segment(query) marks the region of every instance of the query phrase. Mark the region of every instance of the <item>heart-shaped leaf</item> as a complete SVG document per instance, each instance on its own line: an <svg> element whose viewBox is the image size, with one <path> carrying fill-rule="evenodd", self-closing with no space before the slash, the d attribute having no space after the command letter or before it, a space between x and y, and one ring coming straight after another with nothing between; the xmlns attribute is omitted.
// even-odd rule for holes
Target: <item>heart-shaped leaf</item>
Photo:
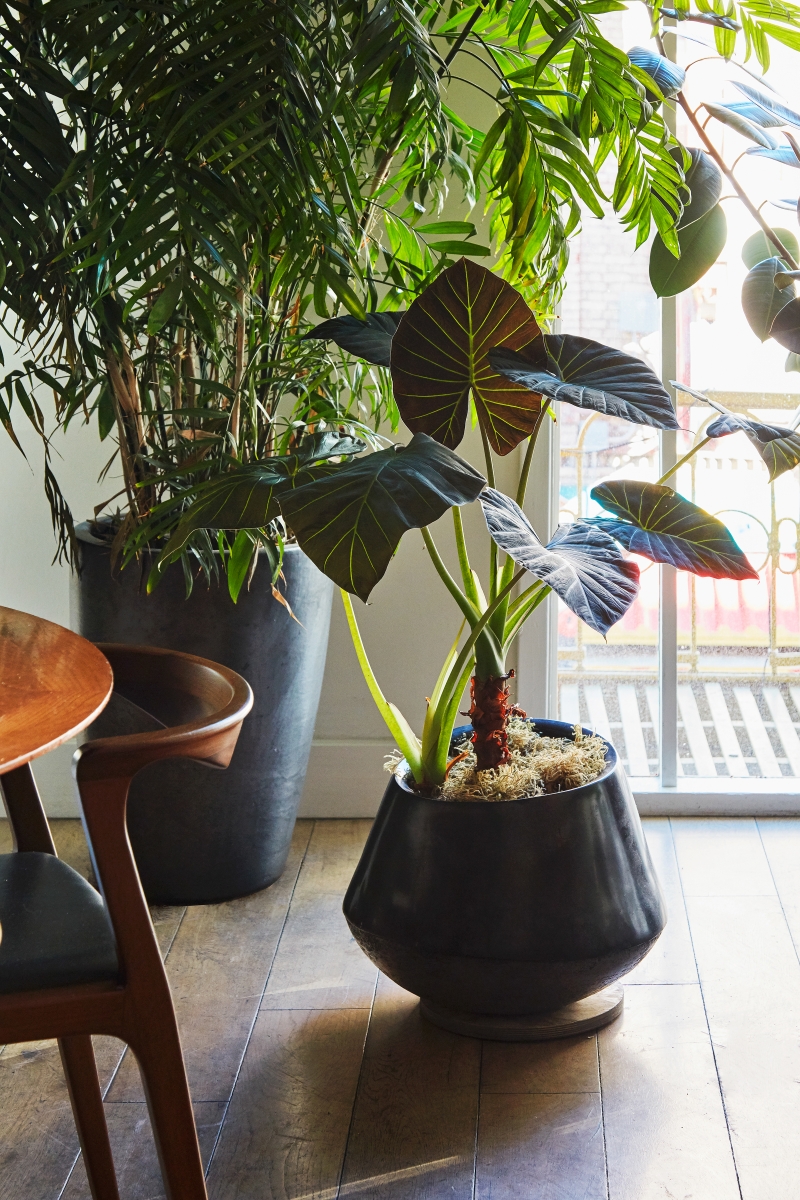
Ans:
<svg viewBox="0 0 800 1200"><path fill-rule="evenodd" d="M486 484L484 478L458 455L423 433L417 433L406 447L398 446L366 456L339 467L330 476L279 496L282 515L308 557L340 587L367 600L376 583L382 578L403 534L411 528L419 528L436 521L449 507L473 502Z"/></svg>
<svg viewBox="0 0 800 1200"><path fill-rule="evenodd" d="M704 151L694 148L689 150L692 161L685 175L686 188L682 189L681 197L685 205L684 210L678 225L680 230L706 215L718 203L722 190L722 174L714 160Z"/></svg>
<svg viewBox="0 0 800 1200"><path fill-rule="evenodd" d="M787 123L776 114L768 111L751 101L724 103L723 107L744 117L748 120L765 128L779 127Z"/></svg>
<svg viewBox="0 0 800 1200"><path fill-rule="evenodd" d="M626 53L630 61L653 79L664 98L674 98L682 88L685 77L685 71L667 58L641 47L634 47Z"/></svg>
<svg viewBox="0 0 800 1200"><path fill-rule="evenodd" d="M159 558L158 566L159 572L181 552L192 534L199 529L232 530L263 528L280 515L278 496L281 491L305 485L338 469L325 460L335 457L348 457L365 450L366 444L360 440L330 432L305 436L294 454L269 458L240 466L238 470L213 480L197 489L195 501L186 511Z"/></svg>
<svg viewBox="0 0 800 1200"><path fill-rule="evenodd" d="M547 369L530 366L522 356L502 347L491 350L489 357L495 368L510 379L554 400L565 401L576 406L663 429L679 428L669 396L654 372L639 359L591 340L576 336L546 334L543 339L548 355Z"/></svg>
<svg viewBox="0 0 800 1200"><path fill-rule="evenodd" d="M800 127L800 116L786 105L749 85L732 80L735 87L759 108L768 114L778 119L781 124L789 124Z"/></svg>
<svg viewBox="0 0 800 1200"><path fill-rule="evenodd" d="M769 149L776 149L779 143L773 136L765 132L765 130L742 114L732 110L727 106L717 104L706 101L703 105L712 117L733 129L741 135L756 143L758 146Z"/></svg>
<svg viewBox="0 0 800 1200"><path fill-rule="evenodd" d="M304 336L308 338L333 341L343 349L376 365L389 367L393 335L405 312L369 313L365 322L354 316L337 317L322 322Z"/></svg>
<svg viewBox="0 0 800 1200"><path fill-rule="evenodd" d="M789 298L789 302L782 307L774 319L770 331L770 335L787 349L795 353L800 353L800 298L793 298L793 287L782 290L781 295Z"/></svg>
<svg viewBox="0 0 800 1200"><path fill-rule="evenodd" d="M772 241L768 239L765 233L760 229L747 239L742 248L741 255L746 268L751 269L760 263L775 256L781 257ZM797 260L800 255L800 249L797 238L793 232L783 228L777 227L773 230L788 252Z"/></svg>
<svg viewBox="0 0 800 1200"><path fill-rule="evenodd" d="M752 330L763 342L769 337L774 322L777 316L793 299L793 287L781 289L776 286L775 279L776 272L784 272L785 266L780 258L772 257L759 263L750 270L744 281L742 289L742 307L746 318Z"/></svg>
<svg viewBox="0 0 800 1200"><path fill-rule="evenodd" d="M751 148L746 151L747 155L756 156L769 159L778 162L782 165L796 168L800 168L800 161L792 148L780 146L774 149L769 149L758 147Z"/></svg>
<svg viewBox="0 0 800 1200"><path fill-rule="evenodd" d="M737 579L759 578L723 523L666 486L627 480L612 480L592 488L591 497L622 520L596 519L596 524L620 542L626 549L660 563L666 563L702 576Z"/></svg>
<svg viewBox="0 0 800 1200"><path fill-rule="evenodd" d="M462 258L444 272L415 300L400 323L392 343L391 366L395 400L403 420L412 432L423 432L452 449L463 439L471 394L481 427L494 451L504 456L532 432L542 401L526 388L509 382L492 367L487 356L489 348L502 344L522 353L528 364L545 363L541 331L525 301L507 282L477 264Z"/></svg>
<svg viewBox="0 0 800 1200"><path fill-rule="evenodd" d="M541 543L521 508L512 499L493 489L487 487L479 496L491 537L512 559L550 587L577 616L602 635L625 614L638 593L639 567L621 555L613 539L594 526L581 522L559 526L547 547Z"/></svg>
<svg viewBox="0 0 800 1200"><path fill-rule="evenodd" d="M721 415L706 428L706 436L717 438L740 431L744 432L757 449L768 468L770 482L800 463L800 434L788 428L771 426L733 413Z"/></svg>
<svg viewBox="0 0 800 1200"><path fill-rule="evenodd" d="M659 233L655 238L650 251L649 271L651 284L659 297L676 295L694 285L716 261L724 246L727 238L727 224L723 208L717 204L697 220L677 229L681 257L677 260L667 248Z"/></svg>

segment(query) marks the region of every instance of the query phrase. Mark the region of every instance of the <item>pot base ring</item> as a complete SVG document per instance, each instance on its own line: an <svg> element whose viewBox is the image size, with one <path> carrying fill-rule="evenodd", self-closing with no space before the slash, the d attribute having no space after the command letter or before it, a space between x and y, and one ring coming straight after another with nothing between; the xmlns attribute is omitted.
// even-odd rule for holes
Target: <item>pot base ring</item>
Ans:
<svg viewBox="0 0 800 1200"><path fill-rule="evenodd" d="M428 1021L453 1033L485 1040L513 1042L532 1042L559 1039L592 1031L611 1023L622 1013L624 1002L624 990L620 984L614 984L590 996L553 1011L516 1016L503 1016L455 1011L421 1000L420 1011Z"/></svg>

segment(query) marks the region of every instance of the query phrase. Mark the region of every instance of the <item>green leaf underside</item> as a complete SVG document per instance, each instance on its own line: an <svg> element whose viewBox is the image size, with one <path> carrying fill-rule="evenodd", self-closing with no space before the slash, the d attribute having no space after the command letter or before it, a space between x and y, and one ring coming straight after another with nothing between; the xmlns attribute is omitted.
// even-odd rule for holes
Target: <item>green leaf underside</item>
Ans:
<svg viewBox="0 0 800 1200"><path fill-rule="evenodd" d="M550 366L544 370L530 367L521 356L502 348L493 349L489 358L503 374L554 400L558 400L637 423L665 429L676 429L678 425L669 396L654 372L640 360L588 339L572 335L545 334L544 341Z"/></svg>
<svg viewBox="0 0 800 1200"><path fill-rule="evenodd" d="M764 109L760 106L750 101L729 102L722 106L733 112L740 114L750 121L759 125L763 128L769 128L780 127L786 123L781 117Z"/></svg>
<svg viewBox="0 0 800 1200"><path fill-rule="evenodd" d="M716 260L724 247L727 239L727 221L722 208L718 203L700 218L677 231L681 256L677 260L668 249L660 235L656 235L651 249L649 268L650 280L654 290L659 297L676 295L690 287L703 277Z"/></svg>
<svg viewBox="0 0 800 1200"><path fill-rule="evenodd" d="M770 335L780 344L793 353L800 353L800 299L792 298L793 290L788 288L782 294L789 296L789 301L778 313L773 320L770 330Z"/></svg>
<svg viewBox="0 0 800 1200"><path fill-rule="evenodd" d="M506 455L532 432L542 401L525 387L511 383L493 369L487 356L490 349L500 343L523 353L527 361L544 365L545 355L540 328L524 300L509 284L476 263L463 259L446 270L412 305L399 325L392 344L391 367L395 400L403 420L412 432L424 432L451 449L458 445L464 436L471 392L481 427L496 453Z"/></svg>
<svg viewBox="0 0 800 1200"><path fill-rule="evenodd" d="M779 289L775 284L775 273L785 269L785 265L779 257L775 256L759 263L750 270L743 283L741 301L745 316L752 330L762 342L769 337L777 316L793 299L793 288Z"/></svg>
<svg viewBox="0 0 800 1200"><path fill-rule="evenodd" d="M423 527L437 520L450 507L474 501L486 483L483 477L460 457L425 434L417 432L408 445L374 453L339 468L334 475L285 493L279 498L283 516L307 556L340 587L366 601L375 585L383 576L403 534L410 529Z"/></svg>
<svg viewBox="0 0 800 1200"><path fill-rule="evenodd" d="M787 471L792 469L800 463L800 434L790 429L768 425L736 414L723 414L706 428L706 436L716 438L743 431L758 451L769 471L770 483Z"/></svg>
<svg viewBox="0 0 800 1200"><path fill-rule="evenodd" d="M754 147L746 151L747 155L770 159L779 163L782 165L800 169L800 161L792 148L784 146L780 146L774 149L769 149L758 147Z"/></svg>
<svg viewBox="0 0 800 1200"><path fill-rule="evenodd" d="M800 115L778 100L767 95L748 85L732 80L735 87L753 103L767 113L779 119L781 123L800 127Z"/></svg>
<svg viewBox="0 0 800 1200"><path fill-rule="evenodd" d="M741 580L759 578L723 523L666 486L627 480L612 480L592 488L591 497L622 520L594 519L597 525L616 539L628 550L660 563L666 563L701 576Z"/></svg>
<svg viewBox="0 0 800 1200"><path fill-rule="evenodd" d="M679 224L679 230L698 220L715 207L722 193L722 174L714 160L702 150L692 148L689 151L692 161L685 178L689 196Z"/></svg>
<svg viewBox="0 0 800 1200"><path fill-rule="evenodd" d="M745 241L741 253L742 259L746 267L750 270L762 262L776 256L781 257L772 241L768 239L764 231L759 229ZM787 250L796 261L800 256L800 246L797 238L793 232L787 229L775 227L774 232Z"/></svg>
<svg viewBox="0 0 800 1200"><path fill-rule="evenodd" d="M624 558L612 538L595 527L581 522L560 526L547 547L542 544L521 508L510 498L492 488L485 488L480 497L489 532L494 541L516 562L550 587L579 618L602 636L623 616L635 599L639 589L639 569L636 563Z"/></svg>
<svg viewBox="0 0 800 1200"><path fill-rule="evenodd" d="M732 110L726 106L705 101L704 106L712 117L726 125L763 148L774 149L778 148L778 143L774 137L742 114Z"/></svg>
<svg viewBox="0 0 800 1200"><path fill-rule="evenodd" d="M389 367L392 340L398 324L403 316L403 312L369 313L365 322L354 316L344 316L330 319L321 323L304 336L309 339L333 341L343 349L376 365Z"/></svg>

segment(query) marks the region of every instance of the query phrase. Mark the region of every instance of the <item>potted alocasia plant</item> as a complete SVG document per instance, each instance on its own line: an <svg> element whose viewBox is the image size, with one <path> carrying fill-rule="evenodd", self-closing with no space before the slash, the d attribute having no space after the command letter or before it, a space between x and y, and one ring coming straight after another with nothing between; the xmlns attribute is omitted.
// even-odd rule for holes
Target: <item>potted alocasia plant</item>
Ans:
<svg viewBox="0 0 800 1200"><path fill-rule="evenodd" d="M708 576L742 579L756 575L725 526L661 482L612 481L594 490L595 497L611 516L566 525L540 539L522 509L537 437L552 402L568 403L664 430L678 427L668 392L642 361L580 337L544 333L520 294L493 273L462 258L422 292L394 327L345 317L320 324L314 332L371 362L389 362L395 402L412 440L367 454L351 443L331 441L326 462L311 463L300 454L262 459L196 493L186 516L161 555L165 564L196 528L256 529L278 516L312 561L340 588L360 667L401 753L345 902L346 915L358 943L389 976L424 999L433 1018L452 1023L454 1011L467 1009L505 1019L578 1001L623 975L644 955L662 930L666 915L627 782L611 745L560 722L529 721L510 701L506 655L523 623L551 591L601 635L620 619L637 595L639 570L622 548ZM425 681L431 697L419 735L384 696L367 660L352 596L365 600L386 571L403 534L417 528L463 624L437 681ZM492 548L488 575L481 584L465 541L460 508L477 501L483 508ZM525 442L526 446L518 493L512 498L494 488L494 461ZM449 512L458 555L459 579L449 573L430 528ZM480 470L456 453L472 411L480 428L485 458ZM455 728L465 686L470 685L471 727Z"/></svg>

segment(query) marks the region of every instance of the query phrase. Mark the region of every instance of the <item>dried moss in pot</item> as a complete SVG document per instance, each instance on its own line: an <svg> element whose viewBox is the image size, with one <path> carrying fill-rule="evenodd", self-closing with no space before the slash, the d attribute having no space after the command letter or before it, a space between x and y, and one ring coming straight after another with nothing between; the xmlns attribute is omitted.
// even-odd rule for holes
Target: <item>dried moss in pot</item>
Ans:
<svg viewBox="0 0 800 1200"><path fill-rule="evenodd" d="M530 721L520 718L511 718L508 723L507 732L511 761L494 769L478 771L475 753L467 737L454 747L462 753L453 761L443 786L433 794L442 801L504 801L564 791L589 783L600 776L605 768L606 744L600 737L584 734L579 726L575 727L573 739L542 736L535 732ZM403 759L396 753L386 764L386 770L395 771Z"/></svg>

